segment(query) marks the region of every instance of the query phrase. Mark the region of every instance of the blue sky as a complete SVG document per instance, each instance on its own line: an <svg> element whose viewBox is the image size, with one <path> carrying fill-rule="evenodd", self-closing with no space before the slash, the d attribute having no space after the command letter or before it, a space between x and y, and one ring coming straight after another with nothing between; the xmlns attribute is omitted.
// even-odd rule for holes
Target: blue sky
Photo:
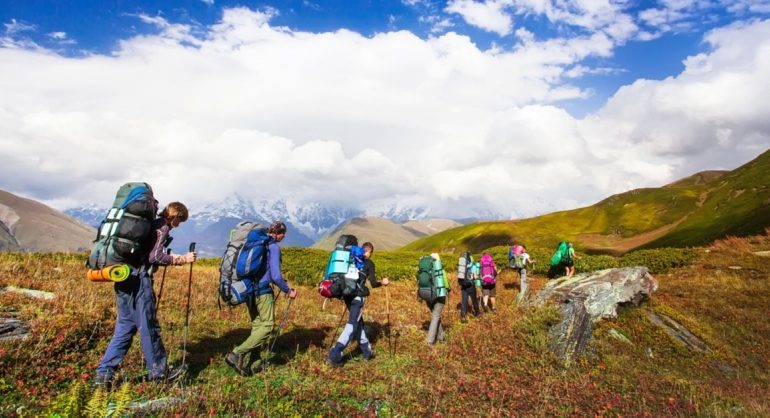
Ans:
<svg viewBox="0 0 770 418"><path fill-rule="evenodd" d="M128 177L143 177L198 204L215 202L260 180L243 195L254 200L273 196L292 202L353 206L378 214L394 206L429 207L434 215L462 217L485 212L517 217L582 205L634 187L657 186L703 169L733 168L768 148L768 117L755 103L768 89L763 52L770 39L770 0L539 0L261 1L8 1L0 2L0 87L5 94L0 99L0 188L36 198L61 208L92 202ZM147 147L164 159L122 165L118 174L102 170L109 161L97 148L116 148L127 142ZM322 191L328 185L352 185L350 193L330 194ZM227 181L212 182L235 159ZM433 161L424 165L418 155L432 155ZM484 188L501 190L493 199ZM374 171L378 181L361 180ZM234 155L224 149L248 149ZM558 180L566 176L572 179L568 186ZM58 157L44 155L52 148Z"/></svg>

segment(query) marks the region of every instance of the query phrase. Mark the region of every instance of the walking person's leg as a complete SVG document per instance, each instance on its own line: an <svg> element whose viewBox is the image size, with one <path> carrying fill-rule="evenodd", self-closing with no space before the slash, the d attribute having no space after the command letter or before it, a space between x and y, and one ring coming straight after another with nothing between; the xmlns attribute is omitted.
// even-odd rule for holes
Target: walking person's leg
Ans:
<svg viewBox="0 0 770 418"><path fill-rule="evenodd" d="M439 340L443 340L443 336L444 332L440 320L442 311L444 306L445 298L438 298L433 304L429 304L429 308L432 314L428 332L427 340L428 344L434 344L438 336Z"/></svg>
<svg viewBox="0 0 770 418"><path fill-rule="evenodd" d="M160 325L157 319L156 301L152 285L152 278L145 270L140 270L140 287L137 295L136 318L144 356L148 372L149 379L153 380L165 377L167 370L167 354L162 342L160 330Z"/></svg>
<svg viewBox="0 0 770 418"><path fill-rule="evenodd" d="M470 297L470 290L469 290L472 286L471 287L463 288L461 290L461 322L466 322L467 311L468 307L468 300Z"/></svg>
<svg viewBox="0 0 770 418"><path fill-rule="evenodd" d="M328 354L328 362L337 367L342 364L344 350L352 339L360 326L362 326L362 315L363 301L359 298L353 298L355 299L345 301L349 313L348 320L337 341Z"/></svg>
<svg viewBox="0 0 770 418"><path fill-rule="evenodd" d="M265 346L269 340L275 325L274 322L274 295L271 293L257 296L257 297L247 305L252 322L252 328L251 333L247 339L230 353L226 359L227 362L242 374L246 375L251 374L251 370L256 368L252 366L257 360L257 366L261 365L259 350Z"/></svg>
<svg viewBox="0 0 770 418"><path fill-rule="evenodd" d="M479 306L479 303L475 286L471 286L470 289L470 293L471 299L473 306L474 316L478 316L481 314Z"/></svg>
<svg viewBox="0 0 770 418"><path fill-rule="evenodd" d="M117 317L113 336L96 370L96 375L94 383L100 385L107 385L111 382L113 375L120 365L131 345L133 337L137 330L134 312L134 303L138 289L133 286L128 289L127 285L115 285Z"/></svg>
<svg viewBox="0 0 770 418"><path fill-rule="evenodd" d="M527 272L526 268L519 269L520 275L520 291L517 297L517 304L520 304L526 301L526 296L528 288Z"/></svg>

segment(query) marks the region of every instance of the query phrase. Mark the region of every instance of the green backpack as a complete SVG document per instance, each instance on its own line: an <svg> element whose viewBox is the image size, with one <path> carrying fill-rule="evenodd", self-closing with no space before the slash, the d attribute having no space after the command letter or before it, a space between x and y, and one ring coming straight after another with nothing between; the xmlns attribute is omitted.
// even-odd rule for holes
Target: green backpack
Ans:
<svg viewBox="0 0 770 418"><path fill-rule="evenodd" d="M551 259L551 265L555 266L561 263L568 263L570 259L569 249L569 245L567 241L563 241L558 244L556 251L553 255Z"/></svg>
<svg viewBox="0 0 770 418"><path fill-rule="evenodd" d="M429 256L424 256L419 259L417 277L418 297L429 302L435 301L437 294L435 282L433 274L434 270L434 264L433 259Z"/></svg>

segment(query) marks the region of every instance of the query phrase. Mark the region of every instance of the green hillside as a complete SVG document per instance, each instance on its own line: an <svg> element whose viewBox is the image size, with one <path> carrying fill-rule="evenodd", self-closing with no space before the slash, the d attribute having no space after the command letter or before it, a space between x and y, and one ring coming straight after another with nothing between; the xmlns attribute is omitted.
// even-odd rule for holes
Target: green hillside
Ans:
<svg viewBox="0 0 770 418"><path fill-rule="evenodd" d="M405 246L404 250L455 252L466 250L477 252L489 247L508 244L514 239L534 247L551 248L560 240L571 240L582 250L587 252L621 254L635 248L678 247L703 244L728 235L744 236L760 232L770 224L770 151L766 151L754 160L731 172L709 171L696 174L663 187L638 189L612 196L588 207L554 213L522 220L473 223L417 240Z"/></svg>

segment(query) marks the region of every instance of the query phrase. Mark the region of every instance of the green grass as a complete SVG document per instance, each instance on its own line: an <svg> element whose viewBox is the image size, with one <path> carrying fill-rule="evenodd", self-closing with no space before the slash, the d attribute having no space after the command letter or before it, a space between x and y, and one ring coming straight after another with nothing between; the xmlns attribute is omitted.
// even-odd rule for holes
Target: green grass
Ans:
<svg viewBox="0 0 770 418"><path fill-rule="evenodd" d="M224 355L248 335L248 316L244 308L218 310L216 304L217 259L195 264L188 350L191 382L186 390L139 381L144 366L138 340L127 356L118 377L130 382L130 400L142 400L184 395L184 404L164 411L161 416L587 416L770 416L768 367L770 323L765 319L770 292L770 259L754 256L752 252L770 249L770 236L748 239L730 238L708 248L659 250L631 253L638 259L666 259L665 273L656 274L661 289L641 308L621 310L618 320L599 322L592 345L574 367L565 370L548 350L548 328L559 319L557 308L519 309L513 304L518 292L516 275L505 269L499 278L497 312L460 324L456 307L460 293L453 291L443 317L448 329L448 342L428 348L423 327L430 315L424 304L415 300L413 281L402 279L386 289L373 289L363 313L378 356L372 363L363 361L354 345L347 350L345 367L335 370L324 364L325 355L337 335L336 326L342 312L341 302L330 300L323 311L322 299L311 286L300 286L285 329L276 346L278 365L255 377L245 379L234 374L223 362ZM35 288L56 293L55 301L43 301L12 294L0 294L0 305L31 324L33 338L0 346L0 416L13 416L22 405L29 416L56 415L82 416L83 404L103 405L104 399L126 401L118 388L96 402L88 384L114 329L114 294L110 284L86 282L82 256L19 254L0 254L0 284ZM159 317L171 363L180 361L188 267L169 267ZM690 353L645 319L645 309L669 315L689 328L713 348L709 354ZM286 248L283 257L286 275L295 287L293 275L303 275L297 266L323 264L327 252ZM377 266L402 265L412 269L417 253L377 252ZM388 354L388 319L385 300L389 300L391 331L397 335L394 357ZM624 263L624 257L593 256L591 263ZM533 274L531 286L535 292L546 283L542 275ZM611 327L626 336L632 344L620 342L609 336ZM283 297L276 308L279 315L287 305ZM504 247L489 249L497 255Z"/></svg>
<svg viewBox="0 0 770 418"><path fill-rule="evenodd" d="M580 251L592 253L623 253L634 248L683 247L706 244L729 235L746 236L762 232L770 223L770 150L745 165L725 174L715 173L703 173L665 187L638 189L612 196L588 207L558 212L532 218L512 221L479 222L455 228L414 241L402 249L412 251L437 251L458 253L467 250L474 252L501 245L509 245L513 241L523 242L529 247L553 248L562 240L572 241ZM662 236L639 236L646 233L658 233ZM621 242L638 236L639 241ZM659 229L664 227L672 228L667 231Z"/></svg>

